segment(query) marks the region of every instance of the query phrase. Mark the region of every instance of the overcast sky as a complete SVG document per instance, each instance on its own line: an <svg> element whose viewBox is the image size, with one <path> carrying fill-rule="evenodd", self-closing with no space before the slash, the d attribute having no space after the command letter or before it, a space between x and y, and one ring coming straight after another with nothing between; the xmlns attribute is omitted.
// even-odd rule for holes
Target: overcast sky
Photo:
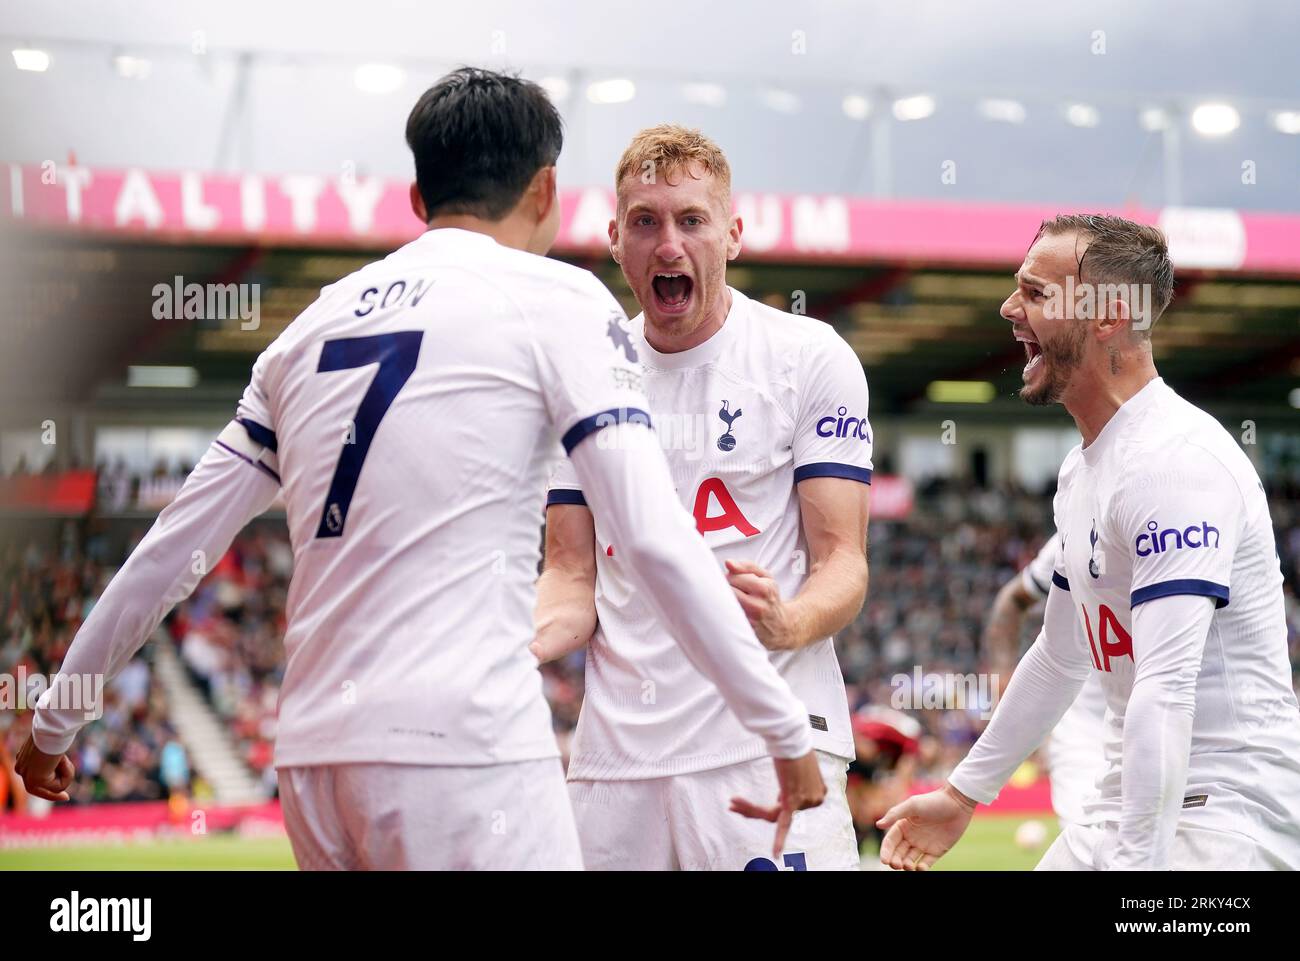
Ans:
<svg viewBox="0 0 1300 961"><path fill-rule="evenodd" d="M936 98L935 114L923 120L888 123L890 186L896 196L1099 205L1165 202L1160 136L1138 125L1142 106L1222 100L1239 108L1242 126L1222 139L1205 139L1180 120L1182 202L1186 204L1300 211L1300 136L1277 133L1269 119L1276 109L1300 110L1300 5L1289 2L936 2L716 2L667 6L612 1L420 3L409 0L228 0L214 4L163 0L67 0L45 4L0 0L0 29L8 48L32 44L49 50L54 60L45 74L19 72L8 55L0 67L0 102L5 128L2 160L63 160L71 149L86 164L276 172L355 170L404 177L412 167L401 138L405 117L421 89L459 62L517 69L533 78L568 77L571 91L560 103L569 129L560 175L570 185L604 184L629 135L648 124L671 119L702 127L728 150L738 188L870 194L878 181L870 122L844 115L842 100L856 93L887 113L891 97L927 92ZM366 61L402 65L405 81L390 94L368 94L355 88L353 70ZM637 94L624 104L592 104L585 94L589 81L630 77ZM1023 124L999 123L980 116L978 103L988 97L1014 98L1026 108ZM115 52L150 59L148 79L124 80L113 69ZM690 103L684 83L712 83L723 90L722 105ZM1071 127L1062 113L1070 102L1096 107L1097 127ZM236 59L240 52L251 54L243 85ZM1242 183L1245 162L1252 164L1254 183Z"/></svg>

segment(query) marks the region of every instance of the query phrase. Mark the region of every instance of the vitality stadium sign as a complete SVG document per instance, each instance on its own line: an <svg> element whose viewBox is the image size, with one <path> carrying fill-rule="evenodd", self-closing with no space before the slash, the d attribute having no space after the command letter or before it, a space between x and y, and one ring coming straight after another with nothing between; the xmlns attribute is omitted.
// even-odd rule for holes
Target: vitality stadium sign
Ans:
<svg viewBox="0 0 1300 961"><path fill-rule="evenodd" d="M0 172L0 218L42 228L150 236L181 242L216 242L387 250L414 238L422 227L409 208L407 179L361 176L224 174L96 168L47 162L40 165L7 164ZM1059 213L1056 207L875 200L845 196L736 192L734 206L744 223L744 256L751 259L856 263L911 261L939 264L1002 267L1019 263L1041 220ZM1300 216L1170 207L1163 211L1122 210L1124 217L1162 225L1168 234L1176 266L1300 276ZM614 213L614 192L604 186L561 190L562 225L555 250L575 255L607 255L609 222Z"/></svg>

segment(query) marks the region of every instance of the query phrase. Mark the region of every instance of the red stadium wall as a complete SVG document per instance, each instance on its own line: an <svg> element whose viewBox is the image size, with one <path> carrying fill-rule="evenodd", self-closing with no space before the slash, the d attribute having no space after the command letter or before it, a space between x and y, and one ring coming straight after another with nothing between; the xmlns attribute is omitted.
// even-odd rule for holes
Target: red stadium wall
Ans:
<svg viewBox="0 0 1300 961"><path fill-rule="evenodd" d="M65 844L109 844L148 839L160 836L195 837L236 830L246 834L279 834L283 832L283 822L278 801L246 807L197 806L158 801L69 806L57 805L44 816L0 813L0 849Z"/></svg>

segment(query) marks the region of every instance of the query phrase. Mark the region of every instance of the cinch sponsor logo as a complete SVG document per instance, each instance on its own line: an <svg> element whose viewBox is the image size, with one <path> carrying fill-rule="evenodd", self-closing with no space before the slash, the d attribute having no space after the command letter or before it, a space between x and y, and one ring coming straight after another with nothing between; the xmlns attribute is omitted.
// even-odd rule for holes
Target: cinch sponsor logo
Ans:
<svg viewBox="0 0 1300 961"><path fill-rule="evenodd" d="M1135 543L1136 555L1143 557L1184 548L1198 549L1203 547L1215 549L1219 547L1219 530L1203 521L1200 526L1191 525L1181 530L1172 527L1160 530L1158 522L1153 520L1147 523L1147 531L1137 536Z"/></svg>
<svg viewBox="0 0 1300 961"><path fill-rule="evenodd" d="M855 437L860 440L870 441L871 437L866 418L846 417L847 409L844 405L837 410L837 416L827 416L820 419L816 426L816 433L822 437Z"/></svg>

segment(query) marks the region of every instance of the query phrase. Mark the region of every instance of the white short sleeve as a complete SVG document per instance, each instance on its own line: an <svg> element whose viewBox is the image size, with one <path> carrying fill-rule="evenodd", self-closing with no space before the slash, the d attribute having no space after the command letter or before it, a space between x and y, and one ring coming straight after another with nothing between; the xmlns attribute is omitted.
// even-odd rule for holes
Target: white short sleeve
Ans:
<svg viewBox="0 0 1300 961"><path fill-rule="evenodd" d="M1112 517L1132 562L1131 607L1166 596L1196 595L1214 598L1218 608L1230 603L1230 574L1243 523L1243 498L1230 471L1206 449L1179 439L1154 454L1161 468L1150 471L1135 469L1128 471L1113 501Z"/></svg>
<svg viewBox="0 0 1300 961"><path fill-rule="evenodd" d="M870 484L871 479L873 439L868 418L868 386L861 362L850 346L830 329L805 347L800 369L798 406L793 443L794 482L821 476L844 477Z"/></svg>
<svg viewBox="0 0 1300 961"><path fill-rule="evenodd" d="M1057 567L1059 550L1059 539L1054 531L1052 536L1046 541L1036 556L1022 571L1022 584L1026 592L1036 599L1046 598L1050 590L1053 574Z"/></svg>
<svg viewBox="0 0 1300 961"><path fill-rule="evenodd" d="M278 450L274 412L271 398L270 381L275 360L273 345L260 355L254 365L250 381L239 402L235 420L243 426L253 441L274 453Z"/></svg>
<svg viewBox="0 0 1300 961"><path fill-rule="evenodd" d="M1053 497L1053 520L1055 532L1050 543L1056 544L1056 549L1051 552L1052 566L1049 576L1051 584L1068 591L1069 587L1064 565L1064 553L1060 538L1066 498L1082 459L1080 448L1076 447L1066 457L1059 472L1057 490Z"/></svg>
<svg viewBox="0 0 1300 961"><path fill-rule="evenodd" d="M554 504L567 504L586 505L586 500L571 461L566 457L558 461L551 475L548 487L547 506Z"/></svg>

